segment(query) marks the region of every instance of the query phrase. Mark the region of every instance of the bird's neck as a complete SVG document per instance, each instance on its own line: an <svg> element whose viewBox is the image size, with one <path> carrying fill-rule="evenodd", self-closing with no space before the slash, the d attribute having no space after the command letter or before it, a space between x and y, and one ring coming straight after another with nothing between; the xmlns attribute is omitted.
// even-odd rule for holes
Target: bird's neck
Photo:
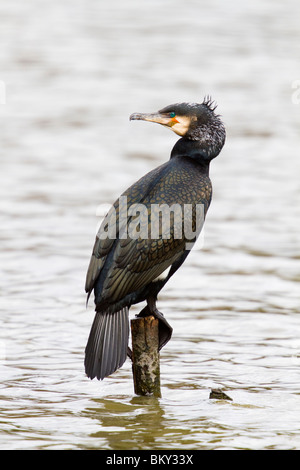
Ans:
<svg viewBox="0 0 300 470"><path fill-rule="evenodd" d="M192 140L184 138L182 138L177 141L172 150L170 158L179 157L187 157L191 158L205 168L207 168L208 173L209 165L211 158L206 149L202 147L200 142L196 140Z"/></svg>

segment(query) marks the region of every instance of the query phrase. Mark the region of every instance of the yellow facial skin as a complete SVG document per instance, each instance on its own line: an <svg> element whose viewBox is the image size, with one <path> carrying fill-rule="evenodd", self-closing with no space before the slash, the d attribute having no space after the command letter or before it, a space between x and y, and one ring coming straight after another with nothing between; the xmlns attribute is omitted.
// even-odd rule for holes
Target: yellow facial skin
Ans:
<svg viewBox="0 0 300 470"><path fill-rule="evenodd" d="M193 120L196 120L196 117L192 116L184 116L172 115L175 113L134 113L130 116L130 120L143 120L158 123L164 126L172 129L177 135L181 136L185 136Z"/></svg>

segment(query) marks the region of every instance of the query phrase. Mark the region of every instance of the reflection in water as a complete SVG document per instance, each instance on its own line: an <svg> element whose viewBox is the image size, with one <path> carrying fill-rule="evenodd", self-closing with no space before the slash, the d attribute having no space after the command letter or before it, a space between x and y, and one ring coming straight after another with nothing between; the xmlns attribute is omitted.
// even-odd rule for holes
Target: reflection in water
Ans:
<svg viewBox="0 0 300 470"><path fill-rule="evenodd" d="M156 445L166 433L165 416L158 399L151 397L134 397L129 401L123 396L112 399L107 399L95 400L98 406L87 410L89 418L98 420L101 431L95 433L90 436L96 438L105 443L103 447L116 450L137 449L155 449ZM167 433L171 433L170 428Z"/></svg>
<svg viewBox="0 0 300 470"><path fill-rule="evenodd" d="M292 85L299 76L299 1L289 0L283 3L266 0L245 4L235 0L206 2L154 2L95 2L47 2L41 10L39 0L12 0L1 4L1 80L6 84L6 105L0 104L1 136L0 206L1 242L0 416L1 428L0 446L4 449L129 449L134 448L181 449L288 449L299 448L299 352L299 314L300 246L298 222L300 214L299 157L299 105L292 101ZM202 248L194 252L160 297L158 306L174 327L174 336L161 355L162 398L157 400L134 398L130 362L103 383L86 380L83 367L84 348L93 316L92 304L85 310L84 280L98 221L96 215L97 206L113 202L118 195L145 172L166 161L175 139L163 129L129 125L129 114L140 109L152 111L175 101L201 101L209 93L217 101L229 135L223 151L211 166L214 194L204 233ZM233 399L232 403L209 399L210 388L223 387Z"/></svg>
<svg viewBox="0 0 300 470"><path fill-rule="evenodd" d="M100 430L90 436L94 438L92 446L97 449L97 447L117 450L136 449L164 449L168 448L185 449L196 449L198 446L205 447L205 443L201 443L202 440L200 434L204 432L208 436L216 443L216 448L221 439L216 434L216 429L213 433L211 429L213 425L210 420L203 416L194 421L188 420L182 420L179 422L166 413L167 407L162 404L159 399L144 397L135 397L129 400L128 397L121 396L117 396L112 399L95 400L98 406L90 408L86 411L85 416L89 416L92 419L99 421L99 426ZM221 425L219 431L223 430ZM221 402L218 403L222 406Z"/></svg>

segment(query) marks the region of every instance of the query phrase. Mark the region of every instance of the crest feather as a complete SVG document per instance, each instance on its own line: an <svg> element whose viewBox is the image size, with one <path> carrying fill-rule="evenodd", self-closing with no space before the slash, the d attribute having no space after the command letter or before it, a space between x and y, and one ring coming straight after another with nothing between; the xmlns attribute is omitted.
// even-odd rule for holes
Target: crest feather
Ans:
<svg viewBox="0 0 300 470"><path fill-rule="evenodd" d="M204 97L204 100L202 104L206 106L213 112L214 112L217 107L217 103L213 100L212 100L211 96L208 95Z"/></svg>

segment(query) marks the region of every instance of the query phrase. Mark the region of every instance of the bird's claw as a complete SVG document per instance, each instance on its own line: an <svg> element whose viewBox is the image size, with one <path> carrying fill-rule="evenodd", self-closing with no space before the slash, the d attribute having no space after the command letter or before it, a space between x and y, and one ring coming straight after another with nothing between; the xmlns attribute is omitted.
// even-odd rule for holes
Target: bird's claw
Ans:
<svg viewBox="0 0 300 470"><path fill-rule="evenodd" d="M159 320L159 352L162 348L162 347L166 345L170 339L172 335L173 330L172 328L165 318L162 312L158 311L159 310L155 307L150 308L149 303L147 306L142 309L142 311L135 317L146 317L152 315Z"/></svg>

